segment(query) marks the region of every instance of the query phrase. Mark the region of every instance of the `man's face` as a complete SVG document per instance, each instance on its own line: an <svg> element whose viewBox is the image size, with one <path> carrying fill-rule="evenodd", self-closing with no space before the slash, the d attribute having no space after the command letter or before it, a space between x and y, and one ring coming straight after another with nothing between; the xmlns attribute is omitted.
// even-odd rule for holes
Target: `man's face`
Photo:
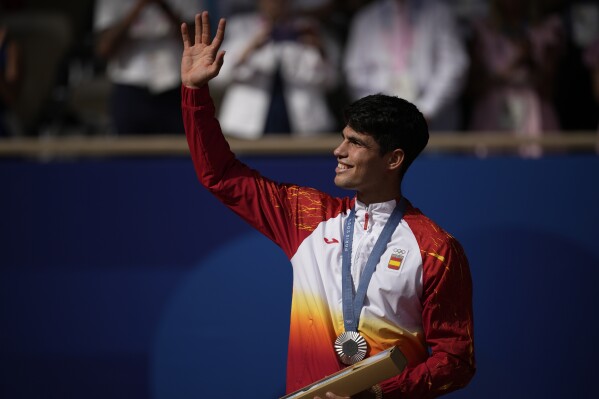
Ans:
<svg viewBox="0 0 599 399"><path fill-rule="evenodd" d="M369 135L357 132L347 125L342 132L343 140L339 146L334 150L334 154L338 160L338 164L335 170L336 174L334 181L338 187L355 190L366 196L374 194L381 189L380 185L385 184L384 176L388 172L388 156L380 156L380 147L373 137Z"/></svg>

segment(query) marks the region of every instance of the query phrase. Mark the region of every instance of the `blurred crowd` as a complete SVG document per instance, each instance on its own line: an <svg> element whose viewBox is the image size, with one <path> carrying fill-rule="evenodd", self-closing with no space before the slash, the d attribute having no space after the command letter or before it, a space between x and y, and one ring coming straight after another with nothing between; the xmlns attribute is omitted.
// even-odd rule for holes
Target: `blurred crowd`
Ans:
<svg viewBox="0 0 599 399"><path fill-rule="evenodd" d="M180 23L193 23L194 14L205 9L211 13L214 27L218 17L227 17L225 66L211 87L225 134L250 140L277 133L312 137L342 130L344 106L365 95L380 92L403 97L415 103L427 118L432 134L473 131L482 134L503 133L530 137L599 129L599 3L584 0L141 0L0 0L0 136L33 136L71 134L176 134L182 132L179 102ZM523 156L538 156L541 149L531 146L520 148Z"/></svg>

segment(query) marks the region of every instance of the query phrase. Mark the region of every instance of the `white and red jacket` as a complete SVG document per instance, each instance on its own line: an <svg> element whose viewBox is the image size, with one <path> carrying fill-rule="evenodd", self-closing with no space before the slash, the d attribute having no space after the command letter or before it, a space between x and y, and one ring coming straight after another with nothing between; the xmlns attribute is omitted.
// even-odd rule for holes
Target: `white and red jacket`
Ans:
<svg viewBox="0 0 599 399"><path fill-rule="evenodd" d="M337 198L311 188L273 182L239 161L231 151L220 129L208 86L197 89L182 88L182 108L187 138L197 175L201 183L226 205L283 249L293 265L293 292L287 370L287 392L292 392L343 368L333 348L336 337L344 331L341 296L341 271L343 224L352 206L356 209L352 262L352 279L357 282L373 246L395 205L395 200L366 206L353 198ZM384 397L419 398L435 397L466 385L474 373L475 367L473 343L472 298L471 277L467 260L458 242L409 203L404 218L393 234L370 282L358 329L367 341L370 356L396 344L408 359L409 365L403 373L382 383Z"/></svg>

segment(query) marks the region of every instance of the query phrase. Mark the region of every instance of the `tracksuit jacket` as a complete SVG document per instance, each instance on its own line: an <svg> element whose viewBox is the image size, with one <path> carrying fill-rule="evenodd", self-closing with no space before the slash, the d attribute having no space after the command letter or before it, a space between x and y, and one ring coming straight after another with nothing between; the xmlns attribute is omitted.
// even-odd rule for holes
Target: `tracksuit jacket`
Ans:
<svg viewBox="0 0 599 399"><path fill-rule="evenodd" d="M351 277L356 285L374 244L396 204L396 200L366 206L354 198L337 198L311 188L274 182L239 161L231 150L221 131L207 84L199 89L182 88L182 110L188 144L199 181L224 204L283 249L293 268L293 291L287 365L287 393L293 392L343 368L334 350L334 341L344 330L341 295L341 265L344 221L355 206L356 218L354 228ZM404 217L392 236L370 282L357 329L368 343L368 355L373 355L394 345L398 346L408 360L408 367L400 374L381 383L385 398L432 398L465 386L474 374L475 366L473 341L472 288L469 266L463 250L457 240L439 227L408 202Z"/></svg>

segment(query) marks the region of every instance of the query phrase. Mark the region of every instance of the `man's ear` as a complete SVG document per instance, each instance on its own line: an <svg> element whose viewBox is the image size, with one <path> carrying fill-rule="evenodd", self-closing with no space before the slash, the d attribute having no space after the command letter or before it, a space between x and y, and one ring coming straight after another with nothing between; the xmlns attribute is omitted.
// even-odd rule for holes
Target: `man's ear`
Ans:
<svg viewBox="0 0 599 399"><path fill-rule="evenodd" d="M391 170L398 170L402 165L404 161L405 155L403 150L401 149L395 149L389 153L388 164L388 169Z"/></svg>

